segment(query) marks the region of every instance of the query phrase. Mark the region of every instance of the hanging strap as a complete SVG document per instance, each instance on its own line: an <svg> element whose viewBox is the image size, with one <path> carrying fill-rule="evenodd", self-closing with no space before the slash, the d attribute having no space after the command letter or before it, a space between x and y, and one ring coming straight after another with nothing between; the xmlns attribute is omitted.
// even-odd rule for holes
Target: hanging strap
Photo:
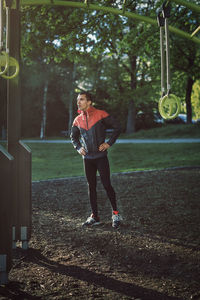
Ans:
<svg viewBox="0 0 200 300"><path fill-rule="evenodd" d="M126 0L123 0L122 11L123 14L125 14L126 6Z"/></svg>
<svg viewBox="0 0 200 300"><path fill-rule="evenodd" d="M9 48L10 44L9 46L10 36L10 8L8 7L6 7L6 51L9 55L9 49L10 47Z"/></svg>
<svg viewBox="0 0 200 300"><path fill-rule="evenodd" d="M84 2L87 6L88 8L89 6L89 0L85 0Z"/></svg>
<svg viewBox="0 0 200 300"><path fill-rule="evenodd" d="M165 34L166 52L166 67L167 85L167 95L169 95L171 87L170 69L170 56L169 39L169 35L168 20L169 16L170 18L171 6L168 1L165 1L162 6L162 9L163 17L165 21Z"/></svg>
<svg viewBox="0 0 200 300"><path fill-rule="evenodd" d="M6 8L6 51L9 55L9 48L10 44L9 46L10 36L10 11L12 3L12 0L5 0Z"/></svg>
<svg viewBox="0 0 200 300"><path fill-rule="evenodd" d="M10 11L12 3L13 0L5 0L6 10L6 53L10 54L9 53L9 48L10 30ZM4 46L3 39L3 0L0 0L0 49L2 52L3 48L3 44Z"/></svg>
<svg viewBox="0 0 200 300"><path fill-rule="evenodd" d="M3 49L3 0L0 0L0 53Z"/></svg>
<svg viewBox="0 0 200 300"><path fill-rule="evenodd" d="M168 20L169 19L165 18L165 33L166 49L166 68L167 84L167 95L169 95L171 87L170 69L170 57L169 40L169 35L168 24Z"/></svg>
<svg viewBox="0 0 200 300"><path fill-rule="evenodd" d="M171 6L169 5L169 1L165 1L163 4L162 8L158 9L157 15L158 23L160 27L160 41L161 63L161 94L162 94L158 104L159 111L161 115L164 119L173 119L177 117L177 116L180 112L181 106L180 99L175 96L176 95L171 94L171 85L170 80L171 82L170 73L170 57L169 40L169 36L168 19L170 16ZM166 55L166 68L167 90L167 94L165 94L164 74L165 62L165 53ZM164 30L165 32L165 52L164 49Z"/></svg>
<svg viewBox="0 0 200 300"><path fill-rule="evenodd" d="M9 56L10 28L10 12L13 0L5 0L6 10L6 51L1 51L0 61L0 74L3 78L7 79L11 79L17 76L19 72L19 64L17 60L13 57ZM2 22L3 16L3 5L2 0L0 0L0 17L1 15L0 22L1 27L0 30L0 36L1 50L3 49L3 20ZM13 74L9 74L10 71L9 68L10 67L14 68L14 72L11 73ZM1 69L4 68L3 70Z"/></svg>
<svg viewBox="0 0 200 300"><path fill-rule="evenodd" d="M3 41L3 9L3 0L0 0L0 74L1 76L5 74L7 72L9 65L9 56L7 52L3 51L4 42Z"/></svg>
<svg viewBox="0 0 200 300"><path fill-rule="evenodd" d="M161 96L163 97L165 94L165 86L164 82L165 76L164 77L165 69L165 61L164 44L164 27L165 21L162 15L162 11L160 8L157 13L157 18L158 24L160 27L160 45L161 63Z"/></svg>
<svg viewBox="0 0 200 300"><path fill-rule="evenodd" d="M169 40L169 36L168 19L170 16L171 6L165 1L162 6L157 12L157 18L158 24L160 27L160 43L161 63L161 96L163 97L165 94L165 86L164 82L165 78L164 74L165 72L165 53L166 50L166 70L167 90L167 95L169 95L171 88L170 68L170 57ZM166 47L165 51L164 50L164 30L165 32L165 47Z"/></svg>

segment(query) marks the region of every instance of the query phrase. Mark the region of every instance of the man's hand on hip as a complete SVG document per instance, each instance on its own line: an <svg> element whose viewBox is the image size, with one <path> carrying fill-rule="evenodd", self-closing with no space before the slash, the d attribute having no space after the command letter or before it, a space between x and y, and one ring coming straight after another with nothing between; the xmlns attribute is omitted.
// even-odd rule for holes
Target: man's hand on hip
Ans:
<svg viewBox="0 0 200 300"><path fill-rule="evenodd" d="M79 154L80 154L84 156L86 155L86 151L83 147L78 150Z"/></svg>
<svg viewBox="0 0 200 300"><path fill-rule="evenodd" d="M99 146L99 151L103 151L107 150L110 146L108 143L104 143Z"/></svg>

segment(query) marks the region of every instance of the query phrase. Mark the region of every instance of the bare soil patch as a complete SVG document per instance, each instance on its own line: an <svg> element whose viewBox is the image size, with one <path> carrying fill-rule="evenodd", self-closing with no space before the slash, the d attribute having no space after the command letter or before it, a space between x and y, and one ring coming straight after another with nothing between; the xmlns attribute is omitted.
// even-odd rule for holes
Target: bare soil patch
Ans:
<svg viewBox="0 0 200 300"><path fill-rule="evenodd" d="M123 299L160 300L169 299L173 300L180 299L200 299L200 245L200 168L195 168L142 172L137 172L126 174L112 174L112 182L117 194L119 208L124 220L119 230L111 228L111 207L99 180L98 185L98 199L101 222L99 227L84 228L80 225L90 215L90 207L88 201L86 181L84 177L50 181L34 182L32 187L33 197L33 220L32 237L29 244L30 248L27 252L17 247L13 255L13 267L9 275L10 283L4 287L0 287L0 299Z"/></svg>

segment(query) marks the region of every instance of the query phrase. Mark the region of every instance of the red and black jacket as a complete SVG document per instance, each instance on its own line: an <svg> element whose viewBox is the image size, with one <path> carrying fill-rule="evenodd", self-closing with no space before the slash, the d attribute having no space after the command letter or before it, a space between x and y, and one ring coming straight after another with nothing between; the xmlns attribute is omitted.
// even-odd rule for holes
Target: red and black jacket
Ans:
<svg viewBox="0 0 200 300"><path fill-rule="evenodd" d="M98 150L100 145L105 142L106 134L106 129L114 129L112 134L107 143L111 146L115 142L119 135L121 131L119 123L111 116L105 111L96 109L92 106L85 112L81 111L79 115L75 119L73 123L71 131L71 135L70 135L73 146L78 150L83 146L87 154L83 157L91 159L98 158L108 155L106 150L102 152Z"/></svg>

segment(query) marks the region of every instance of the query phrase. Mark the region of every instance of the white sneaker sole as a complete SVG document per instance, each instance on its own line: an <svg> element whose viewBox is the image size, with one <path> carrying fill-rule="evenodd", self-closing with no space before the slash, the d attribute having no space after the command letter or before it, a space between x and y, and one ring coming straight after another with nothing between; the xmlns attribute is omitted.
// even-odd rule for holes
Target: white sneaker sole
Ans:
<svg viewBox="0 0 200 300"><path fill-rule="evenodd" d="M85 223L83 223L82 226L87 227L97 226L101 224L100 222L96 222L91 224Z"/></svg>

